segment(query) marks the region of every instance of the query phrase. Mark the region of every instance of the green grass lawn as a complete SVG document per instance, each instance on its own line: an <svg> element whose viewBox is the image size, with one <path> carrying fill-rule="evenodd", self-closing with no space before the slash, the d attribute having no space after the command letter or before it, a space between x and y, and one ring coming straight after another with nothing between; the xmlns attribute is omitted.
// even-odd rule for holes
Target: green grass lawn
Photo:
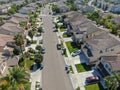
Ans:
<svg viewBox="0 0 120 90"><path fill-rule="evenodd" d="M90 66L89 66L84 63L82 64L76 64L75 66L78 72L83 72L91 70Z"/></svg>
<svg viewBox="0 0 120 90"><path fill-rule="evenodd" d="M65 52L65 57L68 57L67 52Z"/></svg>
<svg viewBox="0 0 120 90"><path fill-rule="evenodd" d="M74 72L72 68L72 66L69 66L71 74L72 73L74 73Z"/></svg>
<svg viewBox="0 0 120 90"><path fill-rule="evenodd" d="M76 90L80 90L80 87L79 87L77 88L76 89Z"/></svg>
<svg viewBox="0 0 120 90"><path fill-rule="evenodd" d="M30 70L32 65L34 64L34 61L32 60L27 59L23 61L20 63L20 65L21 67L26 66L26 68Z"/></svg>
<svg viewBox="0 0 120 90"><path fill-rule="evenodd" d="M79 49L79 48L76 47L73 43L74 42L69 41L65 43L67 44L66 45L70 53L71 53Z"/></svg>
<svg viewBox="0 0 120 90"><path fill-rule="evenodd" d="M104 90L100 83L96 83L96 84L87 85L85 86L85 90Z"/></svg>
<svg viewBox="0 0 120 90"><path fill-rule="evenodd" d="M67 35L65 34L61 35L64 37L62 38L67 38Z"/></svg>
<svg viewBox="0 0 120 90"><path fill-rule="evenodd" d="M60 28L61 33L62 32L66 31L66 28Z"/></svg>

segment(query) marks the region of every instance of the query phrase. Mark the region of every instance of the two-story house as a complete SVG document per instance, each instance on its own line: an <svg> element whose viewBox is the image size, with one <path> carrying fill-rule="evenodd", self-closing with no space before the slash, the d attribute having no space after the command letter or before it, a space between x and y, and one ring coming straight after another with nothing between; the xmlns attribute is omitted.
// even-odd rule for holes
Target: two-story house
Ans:
<svg viewBox="0 0 120 90"><path fill-rule="evenodd" d="M11 5L7 4L3 5L1 5L0 8L0 14L7 14L9 10L11 7Z"/></svg>
<svg viewBox="0 0 120 90"><path fill-rule="evenodd" d="M120 55L109 55L105 56L101 56L99 63L98 61L95 67L96 69L103 78L107 76L109 76L113 74L113 72L119 72L120 70Z"/></svg>
<svg viewBox="0 0 120 90"><path fill-rule="evenodd" d="M120 41L119 41L113 37L109 35L109 32L104 31L100 31L102 32L98 34L99 35L94 36L90 39L86 39L86 43L82 46L82 51L87 59L88 59L88 64L95 64L97 62L98 58L101 58L99 57L103 55L114 54L120 52Z"/></svg>

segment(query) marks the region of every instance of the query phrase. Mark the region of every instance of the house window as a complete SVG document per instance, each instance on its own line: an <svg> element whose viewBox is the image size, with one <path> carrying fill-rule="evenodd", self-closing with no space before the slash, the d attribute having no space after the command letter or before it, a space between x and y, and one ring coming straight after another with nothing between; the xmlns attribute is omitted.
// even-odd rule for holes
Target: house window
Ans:
<svg viewBox="0 0 120 90"><path fill-rule="evenodd" d="M105 67L108 68L106 69L110 71L111 70L109 64L106 64Z"/></svg>

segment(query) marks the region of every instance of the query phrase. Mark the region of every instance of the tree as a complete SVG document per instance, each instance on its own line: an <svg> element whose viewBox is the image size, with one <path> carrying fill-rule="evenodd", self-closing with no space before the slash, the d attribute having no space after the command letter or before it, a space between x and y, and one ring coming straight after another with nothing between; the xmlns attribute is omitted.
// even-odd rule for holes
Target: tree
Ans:
<svg viewBox="0 0 120 90"><path fill-rule="evenodd" d="M36 54L34 57L34 61L39 65L43 60L43 56L40 54Z"/></svg>
<svg viewBox="0 0 120 90"><path fill-rule="evenodd" d="M35 31L31 30L28 32L28 34L32 40L33 42L33 37L35 33Z"/></svg>
<svg viewBox="0 0 120 90"><path fill-rule="evenodd" d="M13 14L18 11L19 7L18 6L14 4L14 6L13 4L9 10L9 14Z"/></svg>
<svg viewBox="0 0 120 90"><path fill-rule="evenodd" d="M37 50L40 52L42 52L42 48L39 44L38 46L37 44L36 49Z"/></svg>
<svg viewBox="0 0 120 90"><path fill-rule="evenodd" d="M30 90L30 84L28 79L27 79L29 76L29 74L25 72L23 68L13 67L14 68L10 69L9 74L4 77L0 79L0 90Z"/></svg>
<svg viewBox="0 0 120 90"><path fill-rule="evenodd" d="M43 28L41 27L39 27L38 30L39 33L42 33Z"/></svg>
<svg viewBox="0 0 120 90"><path fill-rule="evenodd" d="M96 11L89 13L87 16L88 18L94 21L98 20L100 17L99 12L97 11Z"/></svg>
<svg viewBox="0 0 120 90"><path fill-rule="evenodd" d="M52 4L52 11L55 13L59 13L60 11L60 10L57 6L57 5Z"/></svg>
<svg viewBox="0 0 120 90"><path fill-rule="evenodd" d="M108 90L117 90L118 86L119 88L120 82L120 75L116 73L115 73L111 76L109 76L105 77L105 81L108 88Z"/></svg>
<svg viewBox="0 0 120 90"><path fill-rule="evenodd" d="M15 43L18 47L19 46L22 53L23 55L23 51L22 46L24 43L24 36L23 38L22 34L16 34L14 37Z"/></svg>

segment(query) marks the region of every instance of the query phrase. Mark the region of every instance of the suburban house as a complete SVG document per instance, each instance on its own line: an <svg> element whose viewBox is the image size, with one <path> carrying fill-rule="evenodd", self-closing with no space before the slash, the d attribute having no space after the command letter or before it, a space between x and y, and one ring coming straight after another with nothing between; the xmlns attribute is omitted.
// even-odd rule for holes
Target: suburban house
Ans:
<svg viewBox="0 0 120 90"><path fill-rule="evenodd" d="M120 51L120 41L119 41L110 35L109 32L103 31L100 32L100 33L94 36L90 39L88 39L90 38L86 39L86 43L83 44L81 49L83 53L88 60L88 63L86 64L95 64L97 62L98 58L99 58L104 55L115 54L119 53Z"/></svg>
<svg viewBox="0 0 120 90"><path fill-rule="evenodd" d="M7 4L3 5L0 5L0 14L7 14L9 10L11 7L11 5Z"/></svg>
<svg viewBox="0 0 120 90"><path fill-rule="evenodd" d="M58 9L59 7L60 13L64 13L70 11L70 9L63 1L59 1L56 3L54 4L57 5Z"/></svg>
<svg viewBox="0 0 120 90"><path fill-rule="evenodd" d="M18 12L22 14L29 14L37 12L36 11L36 7L38 6L34 3L30 3L32 4L29 4L21 8Z"/></svg>
<svg viewBox="0 0 120 90"><path fill-rule="evenodd" d="M30 27L30 25L28 17L25 16L20 14L16 14L8 20L6 21L9 23L13 23L17 25L15 26L20 26L21 23L26 23L26 27L23 28L25 29L29 29Z"/></svg>
<svg viewBox="0 0 120 90"><path fill-rule="evenodd" d="M7 57L9 58L2 56L0 56L0 78L8 74L9 73L9 69L15 66L18 66L19 58L20 57L15 56L11 57Z"/></svg>
<svg viewBox="0 0 120 90"><path fill-rule="evenodd" d="M10 2L14 5L21 5L26 2L23 1L25 0L19 0L21 1L16 1Z"/></svg>
<svg viewBox="0 0 120 90"><path fill-rule="evenodd" d="M13 23L9 23L7 22L1 26L0 27L0 32L1 34L12 35L13 36L18 33L23 34L25 33L25 30L22 28Z"/></svg>
<svg viewBox="0 0 120 90"><path fill-rule="evenodd" d="M112 6L110 11L114 13L120 13L120 5L116 5Z"/></svg>
<svg viewBox="0 0 120 90"><path fill-rule="evenodd" d="M1 37L0 42L1 42L0 45L0 52L4 54L5 55L10 55L13 50L13 49L15 46L13 38L13 36L2 34L0 34L0 39Z"/></svg>
<svg viewBox="0 0 120 90"><path fill-rule="evenodd" d="M18 66L19 58L18 56L12 56L14 57L9 57L6 61L9 69L10 68L16 66Z"/></svg>
<svg viewBox="0 0 120 90"><path fill-rule="evenodd" d="M98 61L95 67L95 68L103 78L107 76L109 76L113 74L113 72L119 72L120 70L120 55L118 54L113 55L101 56L100 60Z"/></svg>

